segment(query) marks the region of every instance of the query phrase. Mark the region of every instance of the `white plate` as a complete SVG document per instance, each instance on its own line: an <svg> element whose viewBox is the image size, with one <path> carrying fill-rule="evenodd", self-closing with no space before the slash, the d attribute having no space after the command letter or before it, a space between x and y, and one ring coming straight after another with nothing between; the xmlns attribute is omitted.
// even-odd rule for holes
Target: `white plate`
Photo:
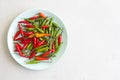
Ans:
<svg viewBox="0 0 120 80"><path fill-rule="evenodd" d="M67 33L65 27L63 23L57 16L52 13L48 11L36 9L31 9L29 10L28 10L22 13L18 16L17 16L10 26L7 37L8 48L9 48L10 53L17 63L18 63L24 67L29 69L36 70L40 70L45 69L49 67L58 61L63 54L66 48L67 44ZM63 43L60 50L55 58L54 57L51 63L44 63L44 62L37 64L27 64L24 62L28 59L24 58L20 57L20 56L15 54L15 52L13 52L15 48L14 49L14 44L13 37L16 32L18 28L17 27L18 21L22 20L20 19L28 18L35 15L36 14L40 12L44 12L43 13L48 16L53 16L54 18L54 22L58 23L59 26L64 28L63 33L63 40L62 38Z"/></svg>

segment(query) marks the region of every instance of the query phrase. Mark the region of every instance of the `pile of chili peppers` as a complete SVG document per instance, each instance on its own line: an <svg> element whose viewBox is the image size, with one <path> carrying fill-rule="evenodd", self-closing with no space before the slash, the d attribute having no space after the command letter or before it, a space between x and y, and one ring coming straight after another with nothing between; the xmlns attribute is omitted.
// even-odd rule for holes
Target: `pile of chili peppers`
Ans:
<svg viewBox="0 0 120 80"><path fill-rule="evenodd" d="M53 21L54 19L53 17L49 17L44 14L44 13L41 12L32 17L28 18L25 19L18 22L18 30L15 34L13 40L14 38L15 48L14 52L16 52L21 57L28 58L29 60L29 61L25 63L29 64L35 64L39 63L39 62L44 60L48 60L56 55L58 52L62 43L62 36L63 28L59 27L59 25Z"/></svg>

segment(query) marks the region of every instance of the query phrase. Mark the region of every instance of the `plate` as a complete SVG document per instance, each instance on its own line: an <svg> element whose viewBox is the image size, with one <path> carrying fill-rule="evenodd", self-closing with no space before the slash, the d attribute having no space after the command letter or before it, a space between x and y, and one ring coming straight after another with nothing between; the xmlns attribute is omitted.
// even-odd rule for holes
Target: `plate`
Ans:
<svg viewBox="0 0 120 80"><path fill-rule="evenodd" d="M28 69L36 70L40 70L45 69L50 67L58 61L64 53L65 50L67 45L67 32L65 27L62 21L57 16L50 12L45 10L34 9L30 9L30 10L25 11L16 17L11 24L8 31L7 40L8 48L11 55L17 63L18 63L22 66ZM56 58L55 56L52 60L52 62L41 62L37 64L27 64L24 62L28 59L18 56L20 55L15 54L14 49L15 49L14 44L13 37L15 34L18 28L17 27L18 21L20 21L22 19L31 17L40 12L43 12L45 15L54 17L54 22L58 23L59 26L63 28L64 28L62 35L63 38L62 39L63 45L62 43L60 51L57 53Z"/></svg>

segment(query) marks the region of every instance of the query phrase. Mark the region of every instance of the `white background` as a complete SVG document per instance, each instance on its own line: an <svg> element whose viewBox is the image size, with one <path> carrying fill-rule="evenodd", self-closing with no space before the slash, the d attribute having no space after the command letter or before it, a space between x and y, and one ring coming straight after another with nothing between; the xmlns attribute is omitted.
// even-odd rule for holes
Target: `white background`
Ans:
<svg viewBox="0 0 120 80"><path fill-rule="evenodd" d="M120 80L120 4L119 0L0 0L0 80L53 80ZM52 12L61 18L65 24L67 29L69 41L68 39L68 45L66 50L65 53L57 64L53 67L45 70L39 71L34 71L26 69L21 66L14 61L10 55L8 50L7 47L6 38L8 29L10 24L16 16L25 10L32 8L36 8L48 10Z"/></svg>

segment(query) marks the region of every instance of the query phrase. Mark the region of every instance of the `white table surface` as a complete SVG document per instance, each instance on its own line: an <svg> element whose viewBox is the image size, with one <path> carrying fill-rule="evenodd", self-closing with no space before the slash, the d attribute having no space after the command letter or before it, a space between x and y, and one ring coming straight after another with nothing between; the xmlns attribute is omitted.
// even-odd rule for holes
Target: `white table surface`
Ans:
<svg viewBox="0 0 120 80"><path fill-rule="evenodd" d="M120 1L118 0L0 0L0 80L120 80ZM68 40L68 46L65 53L62 57L58 63L51 68L45 70L39 71L34 71L24 68L15 62L10 55L8 50L7 47L6 38L8 29L10 24L15 17L19 14L25 10L29 9L32 8L36 8L48 10L54 13L62 19L66 26L68 33L69 42Z"/></svg>

